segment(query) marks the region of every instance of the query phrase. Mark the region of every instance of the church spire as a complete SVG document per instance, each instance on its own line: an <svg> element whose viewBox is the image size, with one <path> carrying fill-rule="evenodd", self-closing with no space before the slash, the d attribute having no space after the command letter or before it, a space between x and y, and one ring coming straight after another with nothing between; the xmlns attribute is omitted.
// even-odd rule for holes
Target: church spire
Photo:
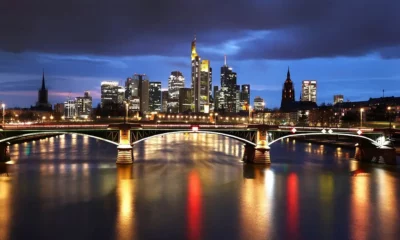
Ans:
<svg viewBox="0 0 400 240"><path fill-rule="evenodd" d="M45 79L44 74L44 70L43 68L42 81L42 88L40 89L44 90L45 88Z"/></svg>

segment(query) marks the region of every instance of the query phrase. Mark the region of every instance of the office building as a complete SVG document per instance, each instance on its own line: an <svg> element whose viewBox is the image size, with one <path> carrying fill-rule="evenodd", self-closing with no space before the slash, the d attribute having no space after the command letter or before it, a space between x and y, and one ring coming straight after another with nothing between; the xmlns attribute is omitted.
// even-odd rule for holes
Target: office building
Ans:
<svg viewBox="0 0 400 240"><path fill-rule="evenodd" d="M184 113L191 112L192 98L192 93L191 88L180 88L179 91L179 111L180 113Z"/></svg>
<svg viewBox="0 0 400 240"><path fill-rule="evenodd" d="M66 119L69 119L76 118L76 100L74 99L69 99L65 102L64 103L64 115Z"/></svg>
<svg viewBox="0 0 400 240"><path fill-rule="evenodd" d="M143 80L142 83L141 90L139 91L140 97L140 107L141 105L140 112L143 113L148 112L149 110L149 80Z"/></svg>
<svg viewBox="0 0 400 240"><path fill-rule="evenodd" d="M303 81L302 82L302 88L301 97L301 101L308 101L315 102L316 104L317 98L317 81L313 80L305 80Z"/></svg>
<svg viewBox="0 0 400 240"><path fill-rule="evenodd" d="M163 91L161 92L162 98L162 104L161 111L165 113L168 111L168 104L169 92L167 91Z"/></svg>
<svg viewBox="0 0 400 240"><path fill-rule="evenodd" d="M192 95L193 105L192 110L195 112L200 112L200 107L201 99L200 101L201 91L201 59L199 55L197 54L196 49L196 37L195 37L191 45L191 83Z"/></svg>
<svg viewBox="0 0 400 240"><path fill-rule="evenodd" d="M254 110L257 111L265 111L263 110L267 107L266 106L264 99L258 96L254 98Z"/></svg>
<svg viewBox="0 0 400 240"><path fill-rule="evenodd" d="M221 68L221 89L224 93L224 97L223 106L222 107L222 102L220 100L220 108L223 107L226 112L235 113L237 110L237 103L236 105L237 99L237 87L236 89L237 81L237 76L236 72L233 72L233 69L227 65L226 57L225 55L224 64Z"/></svg>
<svg viewBox="0 0 400 240"><path fill-rule="evenodd" d="M103 81L101 84L101 106L103 109L110 110L115 110L118 108L119 94L119 89L118 82L114 81Z"/></svg>
<svg viewBox="0 0 400 240"><path fill-rule="evenodd" d="M75 105L76 112L76 116L80 118L85 118L85 119L90 117L92 112L92 98L90 95L89 91L85 91L83 97L77 97L75 103L76 101L76 107Z"/></svg>
<svg viewBox="0 0 400 240"><path fill-rule="evenodd" d="M159 112L161 111L161 82L150 82L149 85L149 111L154 112L154 111Z"/></svg>
<svg viewBox="0 0 400 240"><path fill-rule="evenodd" d="M244 84L242 85L241 86L240 100L241 106L241 110L248 110L250 105L250 85L248 84Z"/></svg>
<svg viewBox="0 0 400 240"><path fill-rule="evenodd" d="M185 79L182 73L178 71L173 71L170 76L168 80L168 85L169 99L172 100L178 100L179 98L179 89L185 87Z"/></svg>
<svg viewBox="0 0 400 240"><path fill-rule="evenodd" d="M334 95L334 105L338 103L343 103L344 101L344 96L340 94L338 95Z"/></svg>
<svg viewBox="0 0 400 240"><path fill-rule="evenodd" d="M211 74L210 61L208 60L203 60L201 61L200 82L200 93L199 100L200 108L200 112L209 113L210 101L210 88Z"/></svg>

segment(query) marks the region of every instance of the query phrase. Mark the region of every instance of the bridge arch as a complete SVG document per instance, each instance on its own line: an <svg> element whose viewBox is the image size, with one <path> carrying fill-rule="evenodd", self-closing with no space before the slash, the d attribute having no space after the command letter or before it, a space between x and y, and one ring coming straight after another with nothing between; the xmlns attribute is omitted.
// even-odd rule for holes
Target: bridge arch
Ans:
<svg viewBox="0 0 400 240"><path fill-rule="evenodd" d="M46 134L63 135L67 134L71 135L74 134L80 136L85 136L99 140L116 145L118 146L119 144L110 140L92 135L88 134L81 133L75 132L60 132L56 131L54 132L50 131L46 131L44 132L40 132L28 133L15 136L6 138L0 140L0 143L5 143L9 141L16 140L20 138L25 137L39 135Z"/></svg>
<svg viewBox="0 0 400 240"><path fill-rule="evenodd" d="M133 144L136 144L154 137L180 133L201 133L214 134L223 136L237 140L241 142L255 146L256 146L256 143L255 143L243 138L229 134L219 132L199 130L200 131L192 131L185 130L181 131L174 131L161 133L152 135L133 142Z"/></svg>
<svg viewBox="0 0 400 240"><path fill-rule="evenodd" d="M287 138L301 136L306 136L325 135L335 135L344 136L355 137L370 141L373 144L378 147L380 146L378 142L372 139L365 136L359 135L350 134L344 133L335 133L331 134L327 133L301 133L297 134L290 134L276 139L268 143L268 147L269 146L276 142L284 139Z"/></svg>

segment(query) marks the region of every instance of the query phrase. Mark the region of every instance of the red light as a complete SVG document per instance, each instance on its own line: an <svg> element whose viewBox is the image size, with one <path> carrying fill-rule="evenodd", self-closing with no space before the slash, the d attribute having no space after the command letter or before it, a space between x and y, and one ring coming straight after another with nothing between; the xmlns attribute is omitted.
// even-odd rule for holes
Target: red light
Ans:
<svg viewBox="0 0 400 240"><path fill-rule="evenodd" d="M192 129L192 131L197 132L199 129L199 127L195 126L193 126Z"/></svg>

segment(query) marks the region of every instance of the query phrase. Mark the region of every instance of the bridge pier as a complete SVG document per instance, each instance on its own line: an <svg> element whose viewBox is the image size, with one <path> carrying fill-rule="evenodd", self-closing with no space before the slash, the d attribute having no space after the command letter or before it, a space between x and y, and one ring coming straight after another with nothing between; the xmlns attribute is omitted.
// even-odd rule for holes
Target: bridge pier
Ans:
<svg viewBox="0 0 400 240"><path fill-rule="evenodd" d="M10 160L9 148L9 144L7 143L0 143L0 162L6 162Z"/></svg>
<svg viewBox="0 0 400 240"><path fill-rule="evenodd" d="M356 160L364 162L377 163L392 165L396 165L396 152L395 148L387 146L378 147L371 145L363 144L359 144L356 146L355 157Z"/></svg>
<svg viewBox="0 0 400 240"><path fill-rule="evenodd" d="M133 164L134 157L133 156L133 148L130 144L130 140L131 136L130 133L131 125L129 124L120 124L119 127L119 145L117 148L118 153L117 155L117 159L116 163L119 164Z"/></svg>
<svg viewBox="0 0 400 240"><path fill-rule="evenodd" d="M270 155L270 149L268 145L267 130L263 127L258 129L257 136L257 144L255 147L255 152L254 156L253 163L258 164L264 164L268 165L271 164Z"/></svg>

